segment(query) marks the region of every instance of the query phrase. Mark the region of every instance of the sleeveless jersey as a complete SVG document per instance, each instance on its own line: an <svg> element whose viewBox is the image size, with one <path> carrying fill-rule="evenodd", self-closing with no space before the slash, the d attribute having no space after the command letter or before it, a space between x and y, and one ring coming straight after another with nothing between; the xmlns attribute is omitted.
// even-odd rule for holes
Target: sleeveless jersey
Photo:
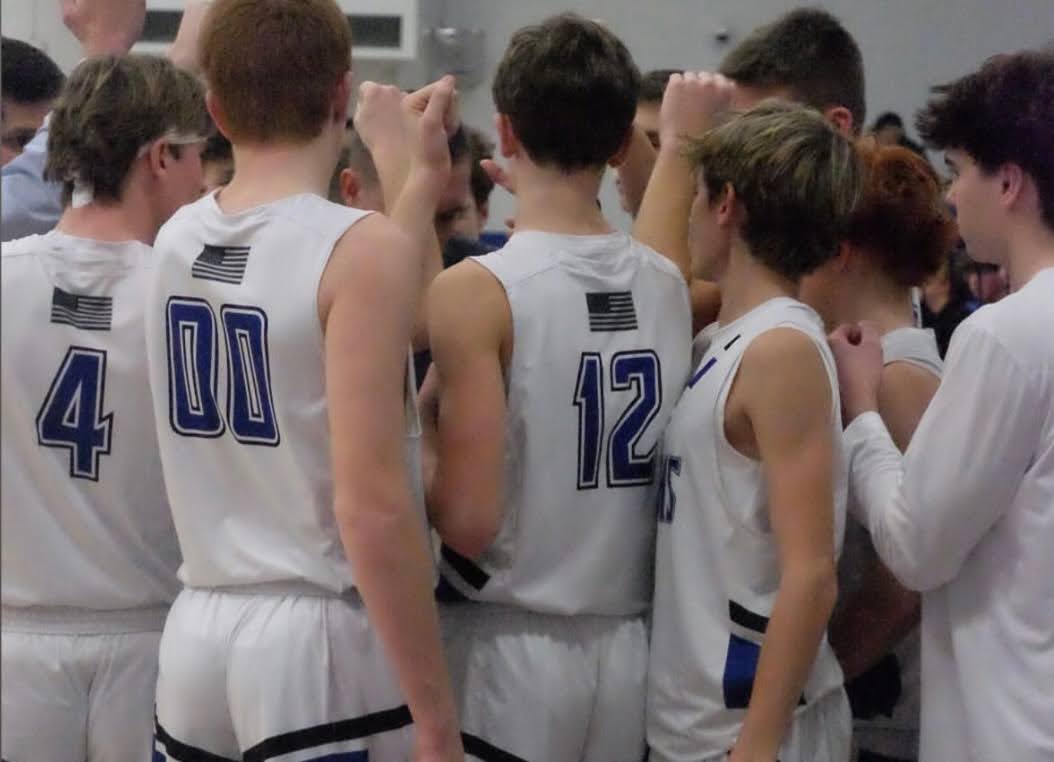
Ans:
<svg viewBox="0 0 1054 762"><path fill-rule="evenodd" d="M631 615L643 612L650 603L654 540L653 501L657 444L690 368L690 318L686 285L675 267L655 252L623 234L573 236L531 231L516 233L503 249L474 260L502 283L511 309L514 339L511 359L506 372L507 399L503 522L496 540L476 564L443 547L441 569L444 581L468 598L555 614Z"/></svg>
<svg viewBox="0 0 1054 762"><path fill-rule="evenodd" d="M920 694L920 642L917 626L893 649L892 656L849 684L854 706L854 738L860 749L900 759L914 759L918 757ZM928 371L938 378L942 373L942 365L934 332L930 329L906 327L888 332L881 337L884 363L905 362ZM844 600L859 588L866 572L878 558L867 530L850 516L846 524L845 547L839 566L840 600Z"/></svg>
<svg viewBox="0 0 1054 762"><path fill-rule="evenodd" d="M224 214L211 194L179 211L162 229L156 242L157 268L147 296L147 336L155 414L167 488L184 561L179 576L188 587L299 586L342 595L354 585L334 516L322 327L317 302L320 279L337 242L366 212L337 205L310 194L297 195L234 214ZM407 455L416 473L419 431L412 397L407 396Z"/></svg>
<svg viewBox="0 0 1054 762"><path fill-rule="evenodd" d="M109 243L77 238L55 231L2 245L2 449L2 594L4 607L56 607L103 611L168 607L178 590L179 551L165 495L149 390L143 324L143 294L154 259L150 248L138 242Z"/></svg>
<svg viewBox="0 0 1054 762"><path fill-rule="evenodd" d="M668 759L692 761L729 750L737 738L749 699L758 660L780 581L777 545L769 520L767 491L760 462L740 454L726 440L724 418L727 399L745 350L758 335L778 327L790 327L811 337L823 359L832 394L831 433L836 445L834 469L835 545L840 549L846 513L847 466L841 444L841 420L836 370L820 318L810 308L788 297L770 300L729 324L708 326L696 341L700 360L673 414L663 442L663 488L658 503L658 533L655 593L647 704L649 745ZM822 642L802 696L802 709L842 685L842 672L825 637Z"/></svg>

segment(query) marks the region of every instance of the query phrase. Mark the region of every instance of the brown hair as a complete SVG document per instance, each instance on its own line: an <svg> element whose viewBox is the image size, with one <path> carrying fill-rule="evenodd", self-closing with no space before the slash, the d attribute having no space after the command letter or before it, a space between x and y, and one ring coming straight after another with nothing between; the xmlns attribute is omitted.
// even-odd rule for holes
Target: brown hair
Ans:
<svg viewBox="0 0 1054 762"><path fill-rule="evenodd" d="M876 259L882 270L896 283L905 287L919 285L937 272L958 239L957 227L943 198L938 176L928 162L910 150L897 146L880 146L870 139L859 141L858 150L864 172L863 194L851 218L846 240Z"/></svg>
<svg viewBox="0 0 1054 762"><path fill-rule="evenodd" d="M832 14L817 8L798 8L755 30L738 44L721 63L720 72L740 84L761 88L788 88L795 100L822 111L833 106L841 106L852 112L854 132L859 132L864 124L866 113L864 71L862 57L856 42L852 36Z"/></svg>
<svg viewBox="0 0 1054 762"><path fill-rule="evenodd" d="M330 117L334 91L351 66L351 32L347 19L333 0L217 0L208 11L200 37L200 61L210 89L221 106L223 126L232 142L307 142L317 137Z"/></svg>
<svg viewBox="0 0 1054 762"><path fill-rule="evenodd" d="M142 147L171 131L204 137L210 128L201 85L188 73L177 68L166 59L144 55L131 55L123 57L105 57L89 59L78 66L56 102L49 124L48 150L45 178L64 184L64 201L69 202L75 180L91 185L96 199L117 202L121 198L127 176Z"/></svg>
<svg viewBox="0 0 1054 762"><path fill-rule="evenodd" d="M540 165L552 166L566 172L603 166L622 146L635 116L640 74L625 44L605 26L570 12L549 18L540 24L521 28L512 37L496 72L492 89L497 110L508 117L517 136L531 160Z"/></svg>
<svg viewBox="0 0 1054 762"><path fill-rule="evenodd" d="M771 99L709 131L689 148L689 157L698 168L712 204L717 202L730 184L746 215L739 233L750 249L751 255L770 269L795 281L808 274L836 254L837 246L847 231L850 215L860 194L861 171L853 144L830 125L817 111L801 106Z"/></svg>
<svg viewBox="0 0 1054 762"><path fill-rule="evenodd" d="M960 149L974 159L987 174L1007 163L1016 164L1032 177L1038 189L1043 220L1047 227L1054 228L1054 155L1051 138L1054 127L1054 47L1037 51L1026 51L991 58L977 71L950 83L933 88L935 96L917 116L917 126L922 139L937 149Z"/></svg>

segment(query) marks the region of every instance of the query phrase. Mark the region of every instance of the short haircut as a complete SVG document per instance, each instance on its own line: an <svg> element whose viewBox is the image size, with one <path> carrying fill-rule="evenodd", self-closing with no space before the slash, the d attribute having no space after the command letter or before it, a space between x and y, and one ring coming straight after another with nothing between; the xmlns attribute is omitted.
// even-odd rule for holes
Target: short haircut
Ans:
<svg viewBox="0 0 1054 762"><path fill-rule="evenodd" d="M857 145L864 175L862 195L851 217L846 240L861 249L878 263L882 271L896 283L906 287L920 285L938 271L958 240L957 227L944 200L938 176L927 161L907 148L896 146L879 146L871 139L865 139Z"/></svg>
<svg viewBox="0 0 1054 762"><path fill-rule="evenodd" d="M1043 220L1047 227L1054 228L1054 151L1051 144L1054 131L1054 49L1026 51L991 58L977 71L952 82L934 88L935 96L917 116L917 127L922 138L936 149L961 149L976 161L987 174L1008 163L1016 164L1031 176L1038 188Z"/></svg>
<svg viewBox="0 0 1054 762"><path fill-rule="evenodd" d="M879 115L875 121L872 129L876 132L887 127L894 126L902 129L904 126L902 118L894 112L887 111Z"/></svg>
<svg viewBox="0 0 1054 762"><path fill-rule="evenodd" d="M745 38L725 57L720 66L720 73L743 85L761 88L788 88L795 100L822 111L833 106L841 106L852 112L854 131L859 131L864 124L866 113L864 69L861 53L853 37L832 14L818 8L798 8L755 30Z"/></svg>
<svg viewBox="0 0 1054 762"><path fill-rule="evenodd" d="M661 104L665 91L670 78L674 74L680 74L684 71L680 69L657 69L646 72L642 76L638 100L638 104Z"/></svg>
<svg viewBox="0 0 1054 762"><path fill-rule="evenodd" d="M480 164L481 160L493 158L495 144L479 130L471 127L464 128L467 139L468 151L471 157L470 187L473 198L477 208L482 207L488 203L495 184L493 180Z"/></svg>
<svg viewBox="0 0 1054 762"><path fill-rule="evenodd" d="M497 110L508 117L517 136L531 160L540 165L555 167L566 172L603 166L622 146L634 118L640 82L639 72L627 48L608 28L569 12L548 19L540 24L524 27L514 33L496 72L492 90Z"/></svg>
<svg viewBox="0 0 1054 762"><path fill-rule="evenodd" d="M176 67L166 59L146 54L88 59L76 68L51 113L45 178L63 183L65 201L69 203L75 180L92 186L96 200L120 202L128 174L145 145L169 133L206 136L210 122L205 106L202 86L192 75Z"/></svg>
<svg viewBox="0 0 1054 762"><path fill-rule="evenodd" d="M4 37L0 43L0 80L2 80L2 97L20 104L35 104L52 100L59 94L65 79L61 70L46 54L37 48L20 40Z"/></svg>
<svg viewBox="0 0 1054 762"><path fill-rule="evenodd" d="M217 132L213 132L208 138L201 154L202 163L226 161L233 161L233 150L230 141L223 135Z"/></svg>
<svg viewBox="0 0 1054 762"><path fill-rule="evenodd" d="M347 168L354 170L363 183L371 187L376 187L379 183L378 173L370 151L349 121L341 150L331 179L328 198L341 204L340 174ZM452 164L456 164L469 155L470 149L465 128L460 126L448 140L448 150L450 151Z"/></svg>
<svg viewBox="0 0 1054 762"><path fill-rule="evenodd" d="M216 0L207 13L200 36L200 62L210 89L220 104L225 129L232 142L279 142L306 143L319 135L330 116L334 91L351 67L351 31L347 19L333 0Z"/></svg>
<svg viewBox="0 0 1054 762"><path fill-rule="evenodd" d="M859 162L853 144L830 125L820 113L802 106L769 100L715 128L691 145L689 153L709 194L711 204L716 204L729 184L734 189L736 201L746 211L740 233L754 257L775 272L796 281L833 257L849 226L850 216L860 193L862 179Z"/></svg>

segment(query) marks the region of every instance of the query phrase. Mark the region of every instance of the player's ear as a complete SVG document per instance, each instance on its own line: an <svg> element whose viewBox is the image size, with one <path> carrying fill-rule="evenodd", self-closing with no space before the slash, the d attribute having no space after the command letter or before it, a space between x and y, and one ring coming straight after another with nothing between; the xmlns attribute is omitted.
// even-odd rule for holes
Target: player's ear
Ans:
<svg viewBox="0 0 1054 762"><path fill-rule="evenodd" d="M520 154L523 149L512 127L511 121L507 115L499 113L495 115L495 125L498 138L500 154L506 158L511 158Z"/></svg>
<svg viewBox="0 0 1054 762"><path fill-rule="evenodd" d="M841 133L847 137L851 137L853 133L854 123L852 112L847 108L843 106L830 106L824 110L824 117Z"/></svg>
<svg viewBox="0 0 1054 762"><path fill-rule="evenodd" d="M631 124L627 130L621 145L614 155L608 161L608 165L614 168L618 167L624 163L630 150L632 142L634 138L634 126Z"/></svg>
<svg viewBox="0 0 1054 762"><path fill-rule="evenodd" d="M848 271L855 258L859 253L854 246L846 241L843 241L839 243L835 257L835 266L838 273L844 273Z"/></svg>
<svg viewBox="0 0 1054 762"><path fill-rule="evenodd" d="M333 112L332 116L333 120L339 122L342 126L347 122L349 105L351 98L353 83L353 76L350 68L338 83L334 92L333 101Z"/></svg>
<svg viewBox="0 0 1054 762"><path fill-rule="evenodd" d="M737 196L734 188L730 183L726 183L716 204L718 224L725 227L737 224L739 221L739 206L737 203Z"/></svg>
<svg viewBox="0 0 1054 762"><path fill-rule="evenodd" d="M339 179L340 192L343 203L348 206L356 207L361 187L359 178L356 172L349 168L344 168L341 173Z"/></svg>
<svg viewBox="0 0 1054 762"><path fill-rule="evenodd" d="M168 162L171 157L169 150L169 144L163 139L156 139L148 144L145 149L145 155L153 175L158 175L164 172L167 168Z"/></svg>
<svg viewBox="0 0 1054 762"><path fill-rule="evenodd" d="M205 100L206 108L213 122L221 134L227 136L226 121L221 105L211 90L206 89Z"/></svg>
<svg viewBox="0 0 1054 762"><path fill-rule="evenodd" d="M999 167L997 171L1000 181L1001 200L1004 206L1011 206L1020 198L1026 182L1026 175L1019 165L1012 163L1008 163Z"/></svg>

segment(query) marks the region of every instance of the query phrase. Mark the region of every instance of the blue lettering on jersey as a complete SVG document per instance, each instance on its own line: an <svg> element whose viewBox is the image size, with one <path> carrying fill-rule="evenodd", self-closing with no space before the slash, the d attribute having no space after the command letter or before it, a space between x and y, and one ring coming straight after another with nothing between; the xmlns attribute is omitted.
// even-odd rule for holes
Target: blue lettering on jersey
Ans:
<svg viewBox="0 0 1054 762"><path fill-rule="evenodd" d="M111 452L113 413L103 414L107 355L105 351L71 346L56 374L36 418L38 442L41 446L68 449L70 459L70 477L99 481L100 456Z"/></svg>
<svg viewBox="0 0 1054 762"><path fill-rule="evenodd" d="M276 446L280 443L280 434L273 401L267 333L268 320L265 312L257 307L225 304L220 311L227 362L225 423L218 402L219 334L211 305L201 299L173 297L168 301L167 322L170 423L176 434L194 437L218 437L224 433L228 424L235 439L244 444Z"/></svg>
<svg viewBox="0 0 1054 762"><path fill-rule="evenodd" d="M662 404L661 368L658 356L651 349L617 353L611 358L610 383L612 392L635 391L636 395L616 422L607 439L607 487L624 487L650 484L654 477L654 445L645 453L638 452L638 445ZM599 487L599 474L604 438L604 384L603 361L598 353L586 352L581 356L573 403L578 410L578 489L593 489Z"/></svg>
<svg viewBox="0 0 1054 762"><path fill-rule="evenodd" d="M657 492L656 500L657 508L657 520L661 523L673 523L677 501L673 478L680 475L682 461L680 457L670 455L662 458L660 468L660 482Z"/></svg>

